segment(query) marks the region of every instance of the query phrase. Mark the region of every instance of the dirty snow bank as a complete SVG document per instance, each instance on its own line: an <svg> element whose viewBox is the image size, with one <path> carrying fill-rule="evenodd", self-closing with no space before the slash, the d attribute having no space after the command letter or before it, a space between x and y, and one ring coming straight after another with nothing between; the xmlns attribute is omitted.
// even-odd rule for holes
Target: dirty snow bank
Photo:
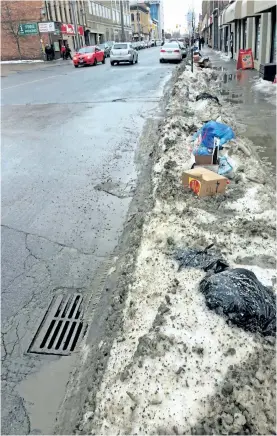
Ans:
<svg viewBox="0 0 277 436"><path fill-rule="evenodd" d="M40 63L45 61L41 60L13 60L15 61L9 60L11 61L0 61L0 64L18 64L35 63Z"/></svg>
<svg viewBox="0 0 277 436"><path fill-rule="evenodd" d="M83 431L96 434L274 434L275 422L275 376L274 339L261 337L227 324L224 318L209 310L198 288L203 272L190 268L178 270L178 266L172 255L175 248L205 247L214 242L231 265L243 265L252 270L265 285L269 285L275 274L275 217L274 196L266 184L266 177L251 150L251 144L242 140L229 144L227 151L237 163L237 172L228 189L226 195L199 199L183 189L180 182L180 176L183 170L190 168L190 136L205 121L218 118L235 128L236 120L230 106L219 106L211 100L195 102L196 95L203 91L213 92L217 87L217 74L211 70L191 72L187 69L175 84L161 132L161 138L153 172L155 207L146 218L134 276L130 278L129 292L124 312L124 325L112 348L107 369L97 396L95 412L86 411Z"/></svg>

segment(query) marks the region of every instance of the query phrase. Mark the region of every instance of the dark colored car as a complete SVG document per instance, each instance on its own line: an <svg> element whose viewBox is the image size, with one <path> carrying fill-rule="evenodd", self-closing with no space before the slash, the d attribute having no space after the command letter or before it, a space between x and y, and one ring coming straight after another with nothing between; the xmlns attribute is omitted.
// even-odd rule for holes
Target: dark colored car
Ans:
<svg viewBox="0 0 277 436"><path fill-rule="evenodd" d="M111 46L107 43L102 43L97 46L101 47L99 48L104 51L105 55L106 58L110 57Z"/></svg>

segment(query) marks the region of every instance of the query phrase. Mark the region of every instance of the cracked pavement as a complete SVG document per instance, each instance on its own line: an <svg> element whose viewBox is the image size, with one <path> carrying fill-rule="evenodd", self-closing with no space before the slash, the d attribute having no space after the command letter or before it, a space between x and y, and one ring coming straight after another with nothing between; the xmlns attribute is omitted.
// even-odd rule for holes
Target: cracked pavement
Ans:
<svg viewBox="0 0 277 436"><path fill-rule="evenodd" d="M53 296L77 291L96 303L99 289L94 289L92 284L102 263L113 253L122 232L128 209L135 190L137 173L136 168L137 148L145 121L155 117L164 86L175 66L158 63L159 49L155 48L139 52L139 64L134 66L119 66L112 69L108 63L91 68L74 69L71 63L14 74L2 79L2 331L2 434L51 434L59 407L64 396L69 375L78 361L78 350L68 357L28 354L28 349Z"/></svg>

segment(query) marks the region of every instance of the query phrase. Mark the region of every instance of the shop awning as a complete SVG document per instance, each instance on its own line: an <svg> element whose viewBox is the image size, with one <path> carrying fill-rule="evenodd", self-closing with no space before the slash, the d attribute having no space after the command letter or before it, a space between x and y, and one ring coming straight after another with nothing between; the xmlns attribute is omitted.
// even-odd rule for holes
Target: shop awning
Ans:
<svg viewBox="0 0 277 436"><path fill-rule="evenodd" d="M245 18L249 17L254 16L254 5L255 1L253 0L242 0L241 5L241 17L239 18Z"/></svg>
<svg viewBox="0 0 277 436"><path fill-rule="evenodd" d="M235 21L235 20L239 20L241 17L242 2L241 0L237 0L228 6L225 13L225 19L226 23L231 23Z"/></svg>
<svg viewBox="0 0 277 436"><path fill-rule="evenodd" d="M254 3L254 14L259 14L257 13L265 12L269 9L274 7L275 5L276 7L276 1L274 0L255 0Z"/></svg>
<svg viewBox="0 0 277 436"><path fill-rule="evenodd" d="M66 35L70 35L74 36L76 34L74 25L72 24L68 24L62 23L60 27L60 31L61 33ZM84 36L84 30L83 26L78 26L78 34L82 36Z"/></svg>

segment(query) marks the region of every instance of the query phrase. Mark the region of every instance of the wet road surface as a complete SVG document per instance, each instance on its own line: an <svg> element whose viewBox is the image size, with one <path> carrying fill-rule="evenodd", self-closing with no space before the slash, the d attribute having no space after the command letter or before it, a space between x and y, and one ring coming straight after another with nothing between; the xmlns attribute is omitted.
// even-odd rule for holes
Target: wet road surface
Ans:
<svg viewBox="0 0 277 436"><path fill-rule="evenodd" d="M135 160L139 138L146 121L156 116L163 89L176 65L158 64L159 48L154 48L139 52L139 63L133 66L125 65L111 67L108 60L105 65L75 69L70 63L18 73L2 78L2 377L2 434L51 434L57 411L63 396L70 371L76 365L78 353L65 357L44 354L28 353L31 343L53 297L77 292L83 296L83 310L88 301L99 298L99 289L94 289L92 283L95 275L102 262L107 260L116 246L136 184L137 174Z"/></svg>

